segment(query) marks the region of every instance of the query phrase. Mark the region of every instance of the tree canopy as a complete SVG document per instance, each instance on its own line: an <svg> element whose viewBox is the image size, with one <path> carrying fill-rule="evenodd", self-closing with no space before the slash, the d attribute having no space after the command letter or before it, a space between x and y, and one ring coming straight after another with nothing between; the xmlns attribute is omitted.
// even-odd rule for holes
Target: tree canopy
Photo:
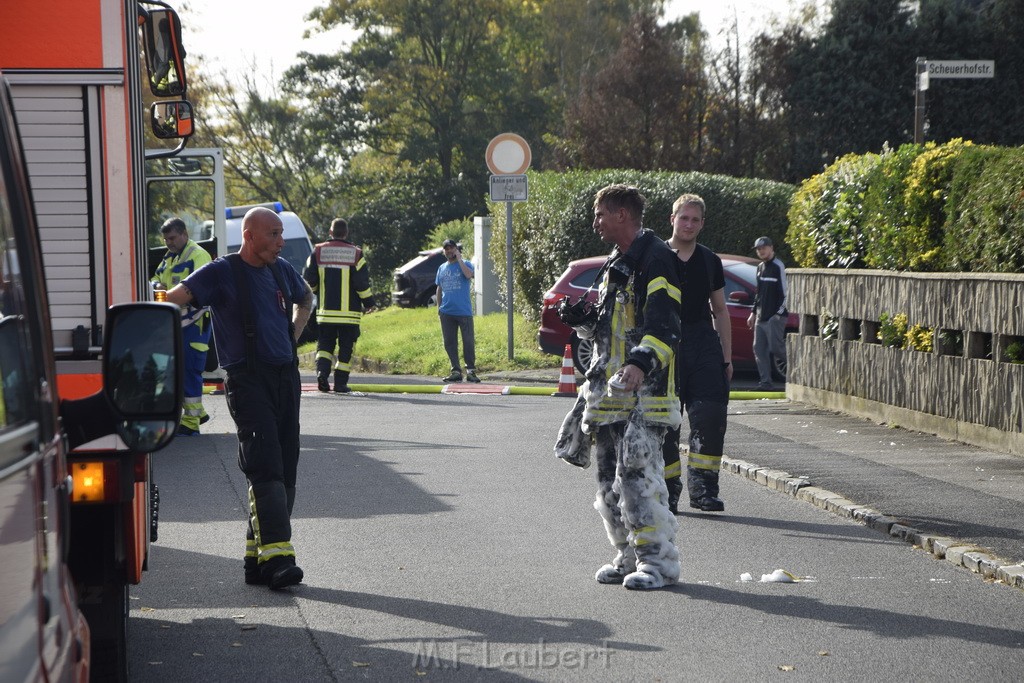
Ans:
<svg viewBox="0 0 1024 683"><path fill-rule="evenodd" d="M830 0L822 13L815 2L746 36L734 22L723 46L710 40L698 14L665 22L660 0L327 0L309 16L321 28L350 24L360 37L332 54L306 54L281 78L273 95L261 95L252 83L230 84L209 76L199 79L203 102L196 108L206 143L224 147L230 173L229 201L240 203L281 199L321 233L334 215L350 217L354 237L366 246L379 285L383 285L393 268L419 250L436 225L485 213L488 177L483 155L488 141L499 132L517 132L531 143L534 170L621 169L707 172L791 182L804 180L849 153L876 153L912 141L915 59L995 59L995 80L934 82L928 93L927 139L942 142L956 136L983 144L1021 145L1024 132L1016 123L1024 112L1024 12L1018 0Z"/></svg>

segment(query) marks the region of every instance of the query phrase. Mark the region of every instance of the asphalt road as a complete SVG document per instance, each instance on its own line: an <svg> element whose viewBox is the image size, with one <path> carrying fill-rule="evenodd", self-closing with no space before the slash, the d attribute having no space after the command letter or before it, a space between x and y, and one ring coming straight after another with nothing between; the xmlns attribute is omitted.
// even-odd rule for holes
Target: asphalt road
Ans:
<svg viewBox="0 0 1024 683"><path fill-rule="evenodd" d="M859 524L731 474L722 477L726 514L682 514L677 539L683 562L681 585L647 594L595 583L593 573L613 555L593 507L594 474L557 462L550 448L570 399L528 396L466 396L382 394L348 397L309 392L302 397L303 447L293 538L307 577L303 585L278 593L242 583L245 485L236 465L236 444L222 395L205 397L213 418L200 437L178 440L154 457L161 497L160 536L142 584L131 589L130 642L133 681L560 680L837 680L1019 680L1024 667L1024 591L996 585ZM803 579L797 583L760 583L760 577L782 568ZM751 432L738 429L737 448L746 448Z"/></svg>

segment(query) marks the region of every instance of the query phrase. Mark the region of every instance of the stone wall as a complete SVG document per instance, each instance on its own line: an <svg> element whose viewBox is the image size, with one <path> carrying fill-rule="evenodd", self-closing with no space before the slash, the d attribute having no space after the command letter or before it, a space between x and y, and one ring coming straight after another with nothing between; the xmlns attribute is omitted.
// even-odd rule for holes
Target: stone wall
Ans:
<svg viewBox="0 0 1024 683"><path fill-rule="evenodd" d="M1007 452L1024 454L1024 364L1010 362L1006 352L1016 343L1024 343L1024 275L993 274L905 273L882 271L819 269L788 269L790 309L800 315L800 333L787 336L788 362L787 397ZM884 313L890 316L906 313L908 324L930 328L933 352L883 346L877 336Z"/></svg>

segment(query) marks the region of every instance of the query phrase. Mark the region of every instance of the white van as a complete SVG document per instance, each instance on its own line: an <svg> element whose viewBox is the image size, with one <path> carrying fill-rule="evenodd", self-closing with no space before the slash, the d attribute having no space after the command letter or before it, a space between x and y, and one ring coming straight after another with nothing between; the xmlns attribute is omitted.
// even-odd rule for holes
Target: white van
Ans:
<svg viewBox="0 0 1024 683"><path fill-rule="evenodd" d="M247 211L255 207L264 207L275 211L282 220L283 228L284 246L281 254L301 275L307 260L314 248L302 220L293 212L284 210L283 203L277 202L231 207L226 208L226 253L236 253L241 245L241 227L242 219Z"/></svg>

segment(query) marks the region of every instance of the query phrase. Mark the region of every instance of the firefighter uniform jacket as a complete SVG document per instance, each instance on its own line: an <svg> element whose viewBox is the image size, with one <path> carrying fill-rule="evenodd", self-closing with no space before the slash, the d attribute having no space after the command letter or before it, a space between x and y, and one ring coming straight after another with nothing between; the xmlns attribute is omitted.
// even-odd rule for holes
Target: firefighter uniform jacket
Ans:
<svg viewBox="0 0 1024 683"><path fill-rule="evenodd" d="M211 255L193 240L189 240L179 254L174 254L168 251L158 266L153 277L153 282L161 284L168 291L181 282L201 267L211 262ZM195 324L201 332L209 332L209 312L204 308L199 308L189 305L182 310L181 323L183 328Z"/></svg>
<svg viewBox="0 0 1024 683"><path fill-rule="evenodd" d="M369 309L373 304L368 267L361 248L342 239L333 239L315 245L304 270L304 278L318 296L316 315L317 322L323 324L360 324L363 309Z"/></svg>
<svg viewBox="0 0 1024 683"><path fill-rule="evenodd" d="M675 253L650 230L642 230L624 255L616 248L609 257L599 289L598 318L593 334L596 360L588 371L586 388L587 402L582 421L587 428L627 421L634 410L648 422L676 428L681 424L680 404L675 389L675 353L680 337L680 292ZM626 363L633 364L645 371L645 379L636 396L608 396L607 381Z"/></svg>

